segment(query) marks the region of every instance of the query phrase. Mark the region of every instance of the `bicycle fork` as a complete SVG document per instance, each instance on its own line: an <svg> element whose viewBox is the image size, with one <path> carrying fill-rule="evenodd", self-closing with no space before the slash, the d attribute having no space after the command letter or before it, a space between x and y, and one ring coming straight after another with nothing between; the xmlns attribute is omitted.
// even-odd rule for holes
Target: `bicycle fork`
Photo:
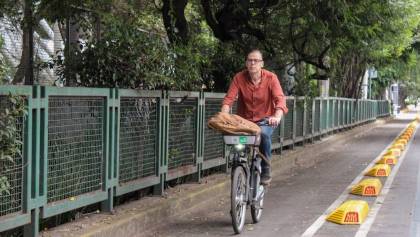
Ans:
<svg viewBox="0 0 420 237"><path fill-rule="evenodd" d="M264 198L265 190L264 186L260 184L261 170L261 159L255 159L252 164L252 165L250 169L250 190L251 188L250 195L251 193L250 199L254 205L259 205L260 201L260 200Z"/></svg>

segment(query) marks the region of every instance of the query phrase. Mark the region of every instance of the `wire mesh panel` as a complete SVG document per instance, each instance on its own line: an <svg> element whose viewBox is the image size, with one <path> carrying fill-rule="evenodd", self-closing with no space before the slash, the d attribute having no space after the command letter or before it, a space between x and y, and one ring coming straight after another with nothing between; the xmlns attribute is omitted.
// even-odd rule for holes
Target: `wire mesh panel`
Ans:
<svg viewBox="0 0 420 237"><path fill-rule="evenodd" d="M362 120L366 120L367 118L367 110L366 101L362 101Z"/></svg>
<svg viewBox="0 0 420 237"><path fill-rule="evenodd" d="M314 122L314 131L315 133L319 133L320 131L320 107L321 103L319 99L318 99L316 100L315 101L315 108L314 117L315 115Z"/></svg>
<svg viewBox="0 0 420 237"><path fill-rule="evenodd" d="M388 114L389 112L389 106L388 101L384 101L382 105L383 106L382 109L382 114Z"/></svg>
<svg viewBox="0 0 420 237"><path fill-rule="evenodd" d="M343 117L344 105L344 101L340 100L339 101L339 116L338 118L339 122L339 126L342 126L343 124Z"/></svg>
<svg viewBox="0 0 420 237"><path fill-rule="evenodd" d="M390 112L390 107L387 101L384 101L383 104L383 111L382 109L383 115L391 113Z"/></svg>
<svg viewBox="0 0 420 237"><path fill-rule="evenodd" d="M370 101L366 101L366 116L367 114L366 118L369 119L370 119L371 115L371 106L369 105L371 105Z"/></svg>
<svg viewBox="0 0 420 237"><path fill-rule="evenodd" d="M334 112L334 126L336 129L339 125L339 100L337 99L335 99Z"/></svg>
<svg viewBox="0 0 420 237"><path fill-rule="evenodd" d="M195 164L196 132L197 103L197 98L175 98L170 98L169 130L169 149L168 153L169 157L168 166L169 169L177 168L182 166Z"/></svg>
<svg viewBox="0 0 420 237"><path fill-rule="evenodd" d="M383 101L379 101L378 104L378 115L381 116L384 114Z"/></svg>
<svg viewBox="0 0 420 237"><path fill-rule="evenodd" d="M361 101L357 101L357 99L354 103L354 107L355 111L354 109L356 116L356 122L360 122L361 118L361 113L362 115L361 110Z"/></svg>
<svg viewBox="0 0 420 237"><path fill-rule="evenodd" d="M344 126L346 121L346 102L345 100L341 100L341 125Z"/></svg>
<svg viewBox="0 0 420 237"><path fill-rule="evenodd" d="M281 142L281 137L280 135L281 127L280 125L278 126L274 129L271 137L272 139L272 145L275 146L280 144Z"/></svg>
<svg viewBox="0 0 420 237"><path fill-rule="evenodd" d="M343 119L342 124L343 126L346 125L347 121L347 100L343 100L342 102L342 106L343 110L342 109Z"/></svg>
<svg viewBox="0 0 420 237"><path fill-rule="evenodd" d="M103 157L103 149L104 107L105 98L99 97L62 97L52 96L49 98L48 123L48 182L47 191L48 202L52 202L102 189Z"/></svg>
<svg viewBox="0 0 420 237"><path fill-rule="evenodd" d="M380 104L380 115L383 116L389 114L389 106L388 101L381 101L379 102Z"/></svg>
<svg viewBox="0 0 420 237"><path fill-rule="evenodd" d="M364 115L365 115L364 119L367 120L368 118L368 101L364 101Z"/></svg>
<svg viewBox="0 0 420 237"><path fill-rule="evenodd" d="M205 122L204 120L205 125L204 136L204 160L208 160L223 157L223 139L221 134L211 129L206 126L208 120L215 114L220 111L221 105L223 98L206 98L205 103Z"/></svg>
<svg viewBox="0 0 420 237"><path fill-rule="evenodd" d="M368 110L367 101L363 101L363 120L367 120L368 116L368 112L367 114Z"/></svg>
<svg viewBox="0 0 420 237"><path fill-rule="evenodd" d="M286 103L287 105L288 110L289 110L284 119L284 124L285 122L284 129L284 140L292 139L293 137L293 122L294 104L294 99L287 99Z"/></svg>
<svg viewBox="0 0 420 237"><path fill-rule="evenodd" d="M328 123L327 128L329 129L333 128L334 124L333 118L334 112L334 106L333 108L334 104L333 101L334 101L333 99L329 99L328 102L329 105L328 106L329 110L328 115Z"/></svg>
<svg viewBox="0 0 420 237"><path fill-rule="evenodd" d="M369 112L369 117L371 120L374 116L374 102L373 101L369 101L369 110L370 114Z"/></svg>
<svg viewBox="0 0 420 237"><path fill-rule="evenodd" d="M13 147L8 147L12 150L17 151L10 154L4 154L5 150L9 150L6 146L11 145L2 141L0 144L0 148L3 154L0 160L0 217L5 215L22 211L23 171L23 158L22 154L23 150L23 117L17 119L15 123L10 124L2 120L2 130L8 127L7 131L11 131L14 138L16 139L17 143L14 143ZM3 116L6 109L10 110L12 106L7 96L0 96L0 112ZM6 155L11 155L10 157L6 157Z"/></svg>
<svg viewBox="0 0 420 237"><path fill-rule="evenodd" d="M120 184L148 176L157 175L158 157L157 159L158 118L158 102L159 98L125 97L120 98L120 133L119 137L120 141L119 172L119 180Z"/></svg>
<svg viewBox="0 0 420 237"><path fill-rule="evenodd" d="M350 124L350 102L351 101L347 100L345 102L345 115L346 121L345 119L345 124L348 125Z"/></svg>
<svg viewBox="0 0 420 237"><path fill-rule="evenodd" d="M327 128L328 113L327 109L328 101L326 100L322 100L322 114L321 129L324 130Z"/></svg>
<svg viewBox="0 0 420 237"><path fill-rule="evenodd" d="M304 118L304 101L303 99L299 99L296 103L296 137L301 137L303 136Z"/></svg>
<svg viewBox="0 0 420 237"><path fill-rule="evenodd" d="M306 135L312 134L312 125L313 127L312 120L312 105L313 101L312 100L308 100L306 104Z"/></svg>

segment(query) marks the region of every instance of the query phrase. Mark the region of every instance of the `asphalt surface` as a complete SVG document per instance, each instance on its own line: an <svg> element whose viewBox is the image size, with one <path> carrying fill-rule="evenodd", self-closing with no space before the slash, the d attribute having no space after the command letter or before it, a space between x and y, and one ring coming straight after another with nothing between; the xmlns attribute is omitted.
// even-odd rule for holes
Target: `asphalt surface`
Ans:
<svg viewBox="0 0 420 237"><path fill-rule="evenodd" d="M415 114L405 114L385 124L368 129L345 139L337 140L333 138L326 142L305 149L301 158L310 157L320 161L312 166L295 169L288 173L274 178L264 201L264 210L261 222L257 224L253 224L248 210L245 229L240 236L257 236L272 237L285 236L290 237L303 235L307 236L328 237L366 236L370 237L413 236L419 235L417 226L420 226L420 207L416 205L416 201L420 200L417 188L419 181L420 135L418 131L413 137L410 145L406 150L404 159L400 159L400 163L393 167L394 173L393 177L386 177L380 178L384 186L388 182L389 187L386 194L375 197L364 197L348 194L348 190L354 180L363 177L363 172L407 126L414 118ZM220 195L186 213L168 218L157 228L151 228L138 236L171 236L175 237L198 236L234 236L229 213L230 209L228 191L225 195ZM340 225L326 221L323 217L334 203L340 203L344 200L350 200L361 199L367 201L371 210L368 217L370 224L358 225Z"/></svg>

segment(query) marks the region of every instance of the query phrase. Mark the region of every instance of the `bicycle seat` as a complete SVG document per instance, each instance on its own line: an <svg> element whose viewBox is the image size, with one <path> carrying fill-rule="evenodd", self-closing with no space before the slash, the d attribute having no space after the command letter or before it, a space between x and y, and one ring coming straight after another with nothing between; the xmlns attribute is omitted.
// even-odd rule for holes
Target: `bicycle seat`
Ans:
<svg viewBox="0 0 420 237"><path fill-rule="evenodd" d="M238 145L236 144L251 145L257 146L260 144L261 140L261 136L259 134L257 135L225 135L223 136L224 142L225 144L230 145Z"/></svg>

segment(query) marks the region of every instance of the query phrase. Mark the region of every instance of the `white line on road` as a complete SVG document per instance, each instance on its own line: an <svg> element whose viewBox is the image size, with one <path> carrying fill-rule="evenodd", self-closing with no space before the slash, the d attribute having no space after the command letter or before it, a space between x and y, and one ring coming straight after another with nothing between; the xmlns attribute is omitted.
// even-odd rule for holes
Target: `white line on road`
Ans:
<svg viewBox="0 0 420 237"><path fill-rule="evenodd" d="M364 222L359 228L358 232L356 233L355 237L363 237L367 236L368 233L376 217L376 216L384 202L387 195L390 189L394 179L402 163L406 156L407 151L408 151L410 146L417 131L417 126L416 129L406 147L398 160L398 162L393 168L391 173L387 179L383 188L380 194L376 199L371 209L370 210L368 215Z"/></svg>
<svg viewBox="0 0 420 237"><path fill-rule="evenodd" d="M394 140L363 170L341 194L327 209L300 237L311 237L322 227L326 220L326 218L329 214L329 213L335 209L348 198L350 192L352 187L359 182L363 178L365 173L371 169L375 164L386 152L392 144ZM403 153L400 157L398 164L398 168L396 166L391 173L396 173L400 164L404 158L412 139L410 141L407 145ZM389 188L385 186L382 190L377 200L383 195L383 201L385 198L385 196L388 192ZM373 218L370 218L373 224L373 219L377 216L375 212ZM405 130L405 129L400 132L399 137ZM375 205L377 203L379 204L380 202L375 201ZM365 227L370 228L371 224ZM389 187L392 183L392 180L389 184ZM365 236L366 235L361 235L357 237ZM387 185L388 181L384 184ZM386 189L386 193L383 191ZM379 210L380 207L376 209ZM369 230L368 228L366 234ZM358 234L361 231L359 230Z"/></svg>
<svg viewBox="0 0 420 237"><path fill-rule="evenodd" d="M420 187L419 189L420 181L420 171L417 176L417 188L415 201L414 208L414 213L410 226L410 237L420 237ZM418 170L420 170L420 162L419 165Z"/></svg>

